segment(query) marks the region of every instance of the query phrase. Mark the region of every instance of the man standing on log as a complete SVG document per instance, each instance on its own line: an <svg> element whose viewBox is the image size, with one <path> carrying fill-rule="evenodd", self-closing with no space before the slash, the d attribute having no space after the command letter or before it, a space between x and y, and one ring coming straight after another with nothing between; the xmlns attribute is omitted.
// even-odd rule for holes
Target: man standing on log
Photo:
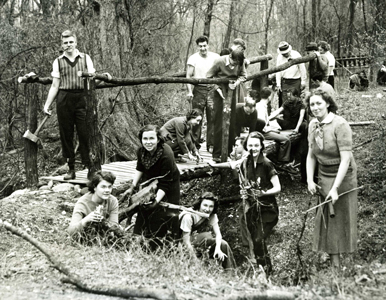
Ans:
<svg viewBox="0 0 386 300"><path fill-rule="evenodd" d="M306 87L307 75L306 69L304 63L300 64L294 65L280 72L276 72L276 82L279 93L279 107L281 107L283 103L286 99L288 93L291 92L293 95L293 91L297 91L297 94L300 95L302 90ZM291 45L284 41L279 43L278 48L277 66L281 65L288 62L293 59L299 58L301 57L300 53L292 49Z"/></svg>
<svg viewBox="0 0 386 300"><path fill-rule="evenodd" d="M79 146L82 162L89 169L90 165L88 135L89 130L86 123L86 98L84 92L84 86L83 79L78 76L78 71L86 71L89 73L95 73L95 69L92 61L89 55L80 52L77 48L77 41L75 33L69 30L65 30L61 36L64 53L53 61L53 69L52 73L53 81L44 106L44 113L51 116L50 106L57 97L57 113L63 157L67 159L69 168L69 172L64 176L64 180L75 179L75 154L73 141L74 137L74 125L76 129L79 139ZM106 73L110 80L112 75Z"/></svg>
<svg viewBox="0 0 386 300"><path fill-rule="evenodd" d="M187 85L188 91L188 99L192 104L192 109L196 108L206 113L207 125L207 129L206 140L208 152L212 153L213 149L213 125L212 118L213 104L208 96L211 86L208 84L199 84L192 87L191 83ZM207 72L212 66L215 60L220 56L216 53L208 51L208 38L205 36L201 36L195 41L200 51L190 56L187 62L187 67L186 78L205 78ZM202 125L202 121L200 123L192 128L192 134L196 148L199 149L201 145L200 145Z"/></svg>

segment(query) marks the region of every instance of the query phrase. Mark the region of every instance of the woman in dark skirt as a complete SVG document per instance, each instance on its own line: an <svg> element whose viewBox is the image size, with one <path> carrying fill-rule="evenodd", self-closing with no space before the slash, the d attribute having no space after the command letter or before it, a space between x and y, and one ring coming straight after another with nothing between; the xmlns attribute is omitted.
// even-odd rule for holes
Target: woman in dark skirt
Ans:
<svg viewBox="0 0 386 300"><path fill-rule="evenodd" d="M132 194L133 189L137 186L140 180L146 181L152 178L158 178L158 183L156 195L152 202L140 206L137 217L134 229L134 234L142 235L147 238L160 239L164 238L172 227L172 222L173 216L178 215L178 212L158 206L160 201L168 202L174 204L180 205L180 174L175 162L173 151L161 138L158 127L154 125L145 125L139 132L138 137L142 145L137 152L137 166L132 185L127 194Z"/></svg>
<svg viewBox="0 0 386 300"><path fill-rule="evenodd" d="M308 135L309 149L307 160L307 174L308 190L313 194L319 190L322 195L326 195L325 200L332 200L335 215L334 219L330 217L328 205L323 206L317 210L315 221L313 251L326 251L330 256L332 266L340 267L340 253L353 253L357 248L357 217L358 203L356 190L339 197L338 194L357 188L357 168L352 152L352 133L349 125L345 119L335 114L337 110L337 106L329 94L318 89L305 99L311 112L316 118L310 122ZM317 164L318 168L318 185L314 181L314 175Z"/></svg>
<svg viewBox="0 0 386 300"><path fill-rule="evenodd" d="M218 164L210 163L212 167L228 168L237 169L239 173L239 178L241 190L240 191L243 201L241 209L241 214L240 223L242 230L245 225L252 241L254 254L257 264L262 265L265 269L268 276L272 269L271 260L268 251L266 240L270 235L274 227L278 221L279 211L275 195L281 191L281 185L276 171L273 166L272 162L263 155L264 145L264 136L258 132L251 132L245 141L244 148L249 152L248 156L236 161Z"/></svg>

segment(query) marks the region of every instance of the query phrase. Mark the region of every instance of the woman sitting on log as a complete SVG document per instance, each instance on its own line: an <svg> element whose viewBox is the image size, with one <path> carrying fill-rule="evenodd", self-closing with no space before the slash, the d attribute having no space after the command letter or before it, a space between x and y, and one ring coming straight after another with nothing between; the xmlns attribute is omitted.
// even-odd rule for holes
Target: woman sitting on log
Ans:
<svg viewBox="0 0 386 300"><path fill-rule="evenodd" d="M172 227L172 218L176 215L175 211L157 205L161 200L170 203L180 205L180 174L175 162L172 149L162 140L158 127L154 125L146 125L139 130L138 137L142 145L137 152L137 164L132 186L124 194L131 195L135 187L139 184L140 180L145 181L152 179L157 179L158 183L155 198L151 201L140 206L138 212L134 229L134 234L141 235L147 238L153 238L155 243L150 244L153 248L161 244L159 240L167 235L168 230Z"/></svg>
<svg viewBox="0 0 386 300"><path fill-rule="evenodd" d="M86 228L92 224L98 224L105 220L114 225L118 225L118 200L111 194L113 185L116 178L111 172L97 171L88 183L89 192L78 199L74 209L71 221L67 231L72 235L83 232Z"/></svg>
<svg viewBox="0 0 386 300"><path fill-rule="evenodd" d="M323 200L332 200L335 217L330 217L329 205L325 205L317 210L315 221L313 247L313 251L324 251L330 255L331 266L340 267L340 253L353 253L357 248L357 214L358 206L356 190L341 196L338 195L357 187L356 164L352 152L352 133L349 125L345 119L336 115L337 106L329 94L318 89L305 99L311 111L316 118L310 122L308 135L309 149L307 160L307 174L308 190L313 194L318 193L318 188ZM318 165L318 186L314 181L315 166Z"/></svg>
<svg viewBox="0 0 386 300"><path fill-rule="evenodd" d="M242 234L251 239L253 245L253 249L256 261L265 268L267 275L271 272L272 268L271 260L267 250L266 240L272 231L278 220L279 211L275 196L281 191L281 187L278 175L271 161L266 158L263 154L264 146L264 136L258 132L251 132L248 136L244 144L244 148L249 152L248 156L237 161L233 161L217 164L209 162L212 167L228 168L237 169L239 173L239 179L241 188L240 193L243 200L241 210L240 226Z"/></svg>
<svg viewBox="0 0 386 300"><path fill-rule="evenodd" d="M177 162L185 162L187 161L177 155L182 155L187 154L190 160L200 160L201 158L196 148L195 143L192 139L191 131L192 127L198 125L202 120L202 112L198 109L194 109L189 111L186 116L178 117L173 118L165 123L160 129L162 138L164 139L165 143L169 145L173 151Z"/></svg>
<svg viewBox="0 0 386 300"><path fill-rule="evenodd" d="M222 262L222 266L226 269L236 268L236 265L231 248L224 239L223 241L218 222L219 222L217 215L218 199L210 192L204 192L199 198L199 200L193 205L193 209L200 212L206 213L210 215L209 219L205 218L193 213L183 212L180 215L180 229L182 232L182 241L183 243L194 257L196 257L196 252L197 248L201 248L204 250L210 248L209 256ZM211 232L207 231L210 226L214 233L215 237L213 237Z"/></svg>

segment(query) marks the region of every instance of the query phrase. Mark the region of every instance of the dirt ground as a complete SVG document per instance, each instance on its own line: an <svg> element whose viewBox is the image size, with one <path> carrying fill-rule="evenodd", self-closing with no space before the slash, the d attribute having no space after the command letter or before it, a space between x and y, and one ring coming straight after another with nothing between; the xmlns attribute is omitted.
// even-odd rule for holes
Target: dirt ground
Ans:
<svg viewBox="0 0 386 300"><path fill-rule="evenodd" d="M301 184L299 176L279 173L283 191L277 198L280 209L280 220L269 240L269 250L273 259L274 272L268 282L261 278L261 272L248 262L245 249L241 245L238 228L237 203L221 204L219 213L220 225L224 237L232 247L239 267L236 273L228 274L212 264L202 263L187 264L183 256L162 253L152 254L143 252L135 245L124 251L98 245L87 247L71 241L65 232L72 212L66 203L74 203L80 195L74 191L63 193L55 193L51 191L20 192L20 195L0 200L0 219L8 222L30 234L43 244L72 270L90 284L114 286L125 288L151 287L163 290L174 290L178 299L222 298L247 292L257 292L263 289L286 290L294 294L297 299L385 299L386 289L386 208L385 199L386 187L385 130L386 122L381 115L386 113L386 93L379 86L366 92L351 92L343 89L338 100L340 114L349 121L376 121L375 125L353 127L354 155L358 165L358 184L365 186L359 193L359 241L357 253L343 257L343 268L341 272L331 272L326 255L322 253L316 254L311 251L311 242L314 214L308 213L304 235L300 243L302 267L297 256L296 247L305 214L310 199L314 205L316 200L307 193L305 185ZM114 299L118 298L85 293L59 280L64 276L53 268L44 255L29 243L0 227L0 299ZM182 183L182 190L187 192L182 199L187 206L205 190L213 191L221 197L238 194L237 186L230 179L225 186L220 184L220 177L215 177Z"/></svg>

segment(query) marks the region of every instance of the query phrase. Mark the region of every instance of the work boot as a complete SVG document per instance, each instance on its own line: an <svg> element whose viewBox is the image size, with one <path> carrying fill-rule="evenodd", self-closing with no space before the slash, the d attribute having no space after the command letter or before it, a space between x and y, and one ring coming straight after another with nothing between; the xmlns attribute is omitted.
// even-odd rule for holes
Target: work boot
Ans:
<svg viewBox="0 0 386 300"><path fill-rule="evenodd" d="M70 169L67 174L63 177L64 180L68 180L75 179L76 177L76 175L75 170L72 170Z"/></svg>

